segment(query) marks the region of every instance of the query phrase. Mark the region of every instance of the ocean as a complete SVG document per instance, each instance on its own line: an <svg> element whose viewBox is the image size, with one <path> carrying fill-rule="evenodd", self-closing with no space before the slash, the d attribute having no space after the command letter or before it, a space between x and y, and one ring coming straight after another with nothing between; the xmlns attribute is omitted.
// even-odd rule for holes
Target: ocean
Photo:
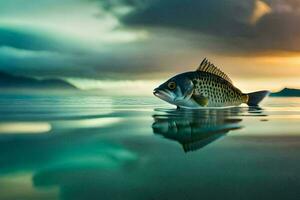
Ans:
<svg viewBox="0 0 300 200"><path fill-rule="evenodd" d="M250 107L244 106L227 108L191 110L178 110L153 96L103 96L91 93L75 94L53 94L25 93L21 94L3 93L0 96L0 199L29 199L55 199L72 200L77 199L136 200L219 199L249 199L296 200L300 199L300 98L267 98L260 107Z"/></svg>

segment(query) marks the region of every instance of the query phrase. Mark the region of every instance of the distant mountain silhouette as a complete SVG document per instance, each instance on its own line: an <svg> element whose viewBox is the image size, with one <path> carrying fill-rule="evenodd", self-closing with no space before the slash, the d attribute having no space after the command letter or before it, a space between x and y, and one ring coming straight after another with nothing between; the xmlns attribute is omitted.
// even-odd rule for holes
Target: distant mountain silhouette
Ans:
<svg viewBox="0 0 300 200"><path fill-rule="evenodd" d="M0 72L0 88L15 89L66 89L77 89L75 86L63 80L59 79L44 79L40 80L35 78L27 77L23 76L11 75L4 72Z"/></svg>
<svg viewBox="0 0 300 200"><path fill-rule="evenodd" d="M269 96L276 97L300 97L300 89L286 88L282 89L281 91L269 94L271 95Z"/></svg>

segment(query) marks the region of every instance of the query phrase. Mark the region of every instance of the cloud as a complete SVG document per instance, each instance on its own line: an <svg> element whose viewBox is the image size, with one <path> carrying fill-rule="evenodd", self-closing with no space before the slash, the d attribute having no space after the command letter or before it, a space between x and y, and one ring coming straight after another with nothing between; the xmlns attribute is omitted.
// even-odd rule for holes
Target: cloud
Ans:
<svg viewBox="0 0 300 200"><path fill-rule="evenodd" d="M30 50L20 49L12 47L6 46L2 46L0 49L0 71L4 71L15 74L23 74L28 76L33 75L31 76L36 76L40 75L45 76L56 76L65 74L66 72L71 74L78 73L82 73L84 70L76 65L76 61L75 56L57 52L53 51L40 50L38 51L34 50Z"/></svg>
<svg viewBox="0 0 300 200"><path fill-rule="evenodd" d="M300 2L296 0L266 0L267 3L270 4L270 5L275 13L298 13L299 15L300 9Z"/></svg>
<svg viewBox="0 0 300 200"><path fill-rule="evenodd" d="M154 0L137 1L125 0L107 1L101 4L107 10L113 11L114 7L130 7L131 12L124 15L120 16L120 20L124 26L148 30L153 34L159 34L152 29L158 27L166 29L188 31L194 34L206 34L215 37L220 43L218 49L214 51L215 45L211 48L215 53L228 54L238 54L284 51L300 51L300 45L298 37L300 33L300 7L298 1L290 0L286 1L280 0L248 0L244 1L236 0L209 0L197 1L189 0L185 1L177 0L166 0L162 1ZM196 40L194 43L198 43L201 49L201 42ZM180 38L185 36L177 35ZM211 44L215 43L212 39Z"/></svg>
<svg viewBox="0 0 300 200"><path fill-rule="evenodd" d="M15 48L33 50L58 50L56 41L48 39L48 38L41 36L38 35L28 31L22 31L15 28L0 27L0 46L10 46Z"/></svg>
<svg viewBox="0 0 300 200"><path fill-rule="evenodd" d="M180 0L167 0L161 1L154 0L150 1L143 1L145 4L137 3L133 4L132 1L121 1L118 3L122 3L128 6L133 6L132 12L122 16L121 20L125 25L132 26L148 27L150 26L168 28L180 29L203 32L211 34L231 35L242 34L244 29L247 28L247 22L252 13L254 6L254 1L250 0L246 1L231 0L227 1L219 0L212 0L196 1L188 0L184 2ZM113 9L114 3L109 6L105 4L107 9Z"/></svg>
<svg viewBox="0 0 300 200"><path fill-rule="evenodd" d="M254 25L265 15L271 13L272 10L269 5L264 2L260 0L257 0L255 6L253 13L250 19L250 23Z"/></svg>
<svg viewBox="0 0 300 200"><path fill-rule="evenodd" d="M147 39L147 32L128 29L122 29L118 18L111 13L97 6L92 2L88 2L81 0L72 1L68 0L56 1L44 0L37 2L30 0L23 6L25 0L14 0L14 3L8 2L1 2L0 11L0 70L4 70L12 73L19 73L30 72L31 75L38 76L56 76L105 77L106 73L122 72L127 71L128 73L136 71L147 63L147 58L144 59L144 63L137 67L138 60L136 60L135 52L140 52L142 48L137 46L138 42ZM124 9L115 9L114 13L124 13ZM133 44L133 47L128 47L128 44Z"/></svg>
<svg viewBox="0 0 300 200"><path fill-rule="evenodd" d="M163 65L168 66L173 66L172 72L182 64L186 64L191 58L186 55L191 55L190 50L193 49L191 42L167 35L171 33L162 30L159 36L153 35L151 39L134 41L125 43L123 42L107 44L103 45L103 43L87 44L80 40L75 42L63 36L53 36L47 32L42 33L37 29L32 29L29 31L14 27L8 28L0 28L0 70L6 71L12 73L30 74L34 76L57 76L101 78L114 78L130 79L138 74L143 74L146 78L148 73L155 73L166 70L162 68ZM181 60L174 65L173 62L173 57L181 54ZM194 54L201 51L195 49Z"/></svg>
<svg viewBox="0 0 300 200"><path fill-rule="evenodd" d="M75 74L82 73L84 70L80 65L82 58L87 53L85 49L81 47L76 43L72 43L67 39L49 35L47 32L42 32L35 29L25 30L20 27L10 27L0 26L0 70L15 74L23 74L35 76L39 75L46 76L55 76L67 74Z"/></svg>
<svg viewBox="0 0 300 200"><path fill-rule="evenodd" d="M184 70L193 70L204 56L223 62L226 58L234 56L246 59L262 54L273 54L284 51L300 52L300 39L296 36L300 35L300 6L297 1L289 0L203 0L199 1L189 0L184 1L180 0L110 0L106 1L94 0L64 0L58 1L42 0L38 2L31 0L16 0L1 2L0 11L0 70L16 73L29 73L35 76L59 76L93 78L109 78L114 77L125 79L149 77L155 73L176 73ZM239 63L243 62L240 58Z"/></svg>

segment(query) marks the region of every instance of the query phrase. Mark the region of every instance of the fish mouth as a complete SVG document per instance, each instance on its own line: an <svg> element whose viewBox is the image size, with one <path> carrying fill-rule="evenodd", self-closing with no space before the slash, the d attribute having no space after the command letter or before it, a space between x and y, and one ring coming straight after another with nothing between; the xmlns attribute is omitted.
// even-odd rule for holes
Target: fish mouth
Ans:
<svg viewBox="0 0 300 200"><path fill-rule="evenodd" d="M155 90L154 88L153 94L157 97L165 101L170 102L173 100L172 95L171 96L170 92L163 90L161 90L157 88Z"/></svg>

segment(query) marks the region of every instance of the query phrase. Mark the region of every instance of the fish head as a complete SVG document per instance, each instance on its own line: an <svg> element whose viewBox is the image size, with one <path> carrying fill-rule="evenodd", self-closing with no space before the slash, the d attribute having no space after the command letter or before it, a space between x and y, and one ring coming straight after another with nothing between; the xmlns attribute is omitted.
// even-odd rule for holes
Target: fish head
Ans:
<svg viewBox="0 0 300 200"><path fill-rule="evenodd" d="M178 75L173 77L168 80L162 84L158 87L154 89L153 94L159 98L169 103L176 105L180 105L190 99L194 91L194 85L192 81L189 77L184 74L180 74Z"/></svg>

